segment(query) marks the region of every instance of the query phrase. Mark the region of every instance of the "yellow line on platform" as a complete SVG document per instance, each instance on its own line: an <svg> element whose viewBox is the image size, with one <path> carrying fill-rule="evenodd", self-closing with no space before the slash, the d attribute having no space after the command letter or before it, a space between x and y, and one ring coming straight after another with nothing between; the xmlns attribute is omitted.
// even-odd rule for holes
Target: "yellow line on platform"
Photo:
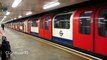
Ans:
<svg viewBox="0 0 107 60"><path fill-rule="evenodd" d="M44 43L55 47L65 51L76 55L89 60L95 60L93 59L83 55L76 52L74 52L70 50L64 48L54 44L48 43L44 40L37 40Z"/></svg>

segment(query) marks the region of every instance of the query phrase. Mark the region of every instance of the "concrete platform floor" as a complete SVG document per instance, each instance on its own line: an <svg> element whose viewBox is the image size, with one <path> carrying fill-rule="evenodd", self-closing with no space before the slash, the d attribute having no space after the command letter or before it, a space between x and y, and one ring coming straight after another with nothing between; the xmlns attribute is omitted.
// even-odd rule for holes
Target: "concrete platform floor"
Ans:
<svg viewBox="0 0 107 60"><path fill-rule="evenodd" d="M72 54L57 48L41 42L36 39L40 39L40 38L35 37L22 33L11 29L5 28L5 34L7 37L8 41L10 41L11 46L13 53L11 56L11 59L8 60L89 60L84 58L83 58L79 56Z"/></svg>

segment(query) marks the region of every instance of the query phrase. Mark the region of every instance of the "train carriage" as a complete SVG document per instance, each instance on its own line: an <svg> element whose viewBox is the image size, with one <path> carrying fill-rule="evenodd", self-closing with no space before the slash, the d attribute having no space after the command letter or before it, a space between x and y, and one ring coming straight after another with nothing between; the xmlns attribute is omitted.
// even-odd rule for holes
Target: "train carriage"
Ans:
<svg viewBox="0 0 107 60"><path fill-rule="evenodd" d="M16 29L16 26L17 28L15 21L14 23L14 29Z"/></svg>
<svg viewBox="0 0 107 60"><path fill-rule="evenodd" d="M90 51L91 51L107 56L107 46L106 48L107 42L107 6L101 6L99 7L90 7L81 9L76 12L74 18L74 46Z"/></svg>
<svg viewBox="0 0 107 60"><path fill-rule="evenodd" d="M38 18L32 18L31 23L31 34L35 36L38 36L39 31L38 30Z"/></svg>
<svg viewBox="0 0 107 60"><path fill-rule="evenodd" d="M14 23L12 23L12 30L14 27Z"/></svg>
<svg viewBox="0 0 107 60"><path fill-rule="evenodd" d="M24 19L22 22L22 32L24 32Z"/></svg>
<svg viewBox="0 0 107 60"><path fill-rule="evenodd" d="M28 19L27 24L27 33L31 34L31 19Z"/></svg>
<svg viewBox="0 0 107 60"><path fill-rule="evenodd" d="M52 37L54 41L55 39L55 41L67 44L70 44L71 45L73 41L73 22L72 18L73 20L73 16L75 12L76 11L72 12L66 13L56 15L53 19L53 36Z"/></svg>
<svg viewBox="0 0 107 60"><path fill-rule="evenodd" d="M74 11L66 13L63 13L63 12L54 16L52 14L44 15L38 18L34 18L30 17L31 18L28 18L32 20L24 20L20 22L20 30L22 30L22 32L31 33L31 35L38 36L46 39L55 41L60 43L69 45L85 50L89 51L102 55L107 56L107 46L106 48L107 42L107 4L106 6L102 5L98 6L95 6L83 8L78 9ZM11 24L11 28L15 29L15 24L16 26L15 22L12 22Z"/></svg>
<svg viewBox="0 0 107 60"><path fill-rule="evenodd" d="M19 25L20 27L19 26L20 30L18 30L22 32L22 22L23 21L19 22Z"/></svg>
<svg viewBox="0 0 107 60"><path fill-rule="evenodd" d="M20 28L19 22L16 22L17 28L16 26L16 30L18 30L19 32Z"/></svg>
<svg viewBox="0 0 107 60"><path fill-rule="evenodd" d="M78 10L75 14L74 19L73 23L74 21L74 46L75 46L91 51L93 51L93 47L94 43L93 45L94 41L93 42L94 35L94 29L93 31L94 27L93 28L94 24L93 22L95 21L93 21L94 17L95 14L94 14L96 10L96 8L95 7L91 7L89 8L85 8Z"/></svg>
<svg viewBox="0 0 107 60"><path fill-rule="evenodd" d="M16 25L15 27L15 22L13 22L13 29L15 29Z"/></svg>
<svg viewBox="0 0 107 60"><path fill-rule="evenodd" d="M107 56L107 45L106 47L107 43L107 5L105 6L100 6L96 13L95 19L96 17L95 22L95 49L94 49L96 53L97 53Z"/></svg>
<svg viewBox="0 0 107 60"><path fill-rule="evenodd" d="M23 32L31 34L31 20L29 19L27 19L22 22L22 26Z"/></svg>
<svg viewBox="0 0 107 60"><path fill-rule="evenodd" d="M28 25L28 20L26 20L23 22L24 26L24 32L27 33Z"/></svg>

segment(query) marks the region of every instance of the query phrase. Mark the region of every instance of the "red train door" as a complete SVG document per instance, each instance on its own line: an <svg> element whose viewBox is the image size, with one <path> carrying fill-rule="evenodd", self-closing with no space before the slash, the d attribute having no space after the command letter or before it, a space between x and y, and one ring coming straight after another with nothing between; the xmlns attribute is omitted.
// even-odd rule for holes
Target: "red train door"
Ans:
<svg viewBox="0 0 107 60"><path fill-rule="evenodd" d="M44 37L44 24L45 20L44 17L41 17L39 20L39 35L40 37Z"/></svg>
<svg viewBox="0 0 107 60"><path fill-rule="evenodd" d="M29 19L28 23L28 27L27 31L30 35L31 31L31 21Z"/></svg>
<svg viewBox="0 0 107 60"><path fill-rule="evenodd" d="M51 40L52 38L52 15L49 15L45 16L45 24L44 22L45 26L44 29L45 27L44 32L44 37Z"/></svg>
<svg viewBox="0 0 107 60"><path fill-rule="evenodd" d="M73 23L74 21L73 25L74 31L73 29L74 33L73 31L74 36L73 39L74 40L73 45L80 48L90 51L94 51L93 50L94 45L93 47L94 39L94 22L93 24L94 20L93 19L96 8L94 7L89 7L91 8L86 8L78 10L74 16L74 18Z"/></svg>
<svg viewBox="0 0 107 60"><path fill-rule="evenodd" d="M40 36L47 39L51 39L52 37L52 16L50 15L46 15L48 16L44 16L40 18L39 23L39 36Z"/></svg>
<svg viewBox="0 0 107 60"><path fill-rule="evenodd" d="M22 32L24 32L24 21L22 21Z"/></svg>
<svg viewBox="0 0 107 60"><path fill-rule="evenodd" d="M20 25L18 21L17 25L18 23L18 28L17 26L19 32L20 28Z"/></svg>
<svg viewBox="0 0 107 60"><path fill-rule="evenodd" d="M95 27L96 31L95 29L95 35L96 33L95 38L96 38L95 47L95 52L103 55L107 56L107 6L102 6L104 7L100 7L96 14L96 18L98 18L94 21L96 22Z"/></svg>

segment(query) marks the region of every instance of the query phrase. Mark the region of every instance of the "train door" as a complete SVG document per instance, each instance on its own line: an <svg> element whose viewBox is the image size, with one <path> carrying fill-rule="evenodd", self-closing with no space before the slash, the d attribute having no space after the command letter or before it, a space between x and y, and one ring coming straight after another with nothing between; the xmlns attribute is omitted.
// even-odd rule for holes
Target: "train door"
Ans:
<svg viewBox="0 0 107 60"><path fill-rule="evenodd" d="M17 29L19 32L19 22L17 22Z"/></svg>
<svg viewBox="0 0 107 60"><path fill-rule="evenodd" d="M16 31L16 27L17 27L15 22L14 24L14 28Z"/></svg>
<svg viewBox="0 0 107 60"><path fill-rule="evenodd" d="M47 39L52 39L52 15L49 15L41 17L40 22L40 24L39 27L40 25L39 30L39 36L40 36Z"/></svg>
<svg viewBox="0 0 107 60"><path fill-rule="evenodd" d="M44 28L44 37L51 40L52 38L52 15L47 15L49 16L45 16L44 21L45 19L44 25L45 23Z"/></svg>
<svg viewBox="0 0 107 60"><path fill-rule="evenodd" d="M25 20L24 23L24 32L27 32L27 22L29 21Z"/></svg>
<svg viewBox="0 0 107 60"><path fill-rule="evenodd" d="M12 23L12 30L14 27L14 23Z"/></svg>
<svg viewBox="0 0 107 60"><path fill-rule="evenodd" d="M44 37L44 24L45 20L44 17L41 17L39 20L39 35L40 37Z"/></svg>
<svg viewBox="0 0 107 60"><path fill-rule="evenodd" d="M15 21L15 30L17 30L17 23Z"/></svg>
<svg viewBox="0 0 107 60"><path fill-rule="evenodd" d="M10 23L10 28L12 28L12 23Z"/></svg>
<svg viewBox="0 0 107 60"><path fill-rule="evenodd" d="M17 26L17 22L15 22L15 30L17 30L18 24Z"/></svg>
<svg viewBox="0 0 107 60"><path fill-rule="evenodd" d="M27 29L27 33L29 33L30 35L31 31L31 20L29 20L27 25L28 25Z"/></svg>
<svg viewBox="0 0 107 60"><path fill-rule="evenodd" d="M16 24L14 21L14 30L16 27L15 23Z"/></svg>
<svg viewBox="0 0 107 60"><path fill-rule="evenodd" d="M20 31L19 30L19 22L16 23L17 27L16 30Z"/></svg>
<svg viewBox="0 0 107 60"><path fill-rule="evenodd" d="M12 23L12 30L14 27L14 23Z"/></svg>
<svg viewBox="0 0 107 60"><path fill-rule="evenodd" d="M19 27L20 25L19 29L20 27L20 31L22 31L22 22L19 22Z"/></svg>
<svg viewBox="0 0 107 60"><path fill-rule="evenodd" d="M90 51L93 51L94 45L94 33L95 35L94 30L95 30L94 27L94 19L93 19L96 8L95 7L91 7L89 8L81 9L77 11L74 17L74 22L73 23L74 27L73 25L74 30L72 31L74 31L73 34L74 35L73 38L74 40L73 45L80 48Z"/></svg>
<svg viewBox="0 0 107 60"><path fill-rule="evenodd" d="M24 21L22 21L22 32L24 32Z"/></svg>
<svg viewBox="0 0 107 60"><path fill-rule="evenodd" d="M100 7L96 14L96 18L98 18L94 21L96 22L95 27L96 31L95 29L95 35L96 33L95 38L96 38L95 43L95 52L103 55L107 56L107 6L103 7L105 6L101 7Z"/></svg>

